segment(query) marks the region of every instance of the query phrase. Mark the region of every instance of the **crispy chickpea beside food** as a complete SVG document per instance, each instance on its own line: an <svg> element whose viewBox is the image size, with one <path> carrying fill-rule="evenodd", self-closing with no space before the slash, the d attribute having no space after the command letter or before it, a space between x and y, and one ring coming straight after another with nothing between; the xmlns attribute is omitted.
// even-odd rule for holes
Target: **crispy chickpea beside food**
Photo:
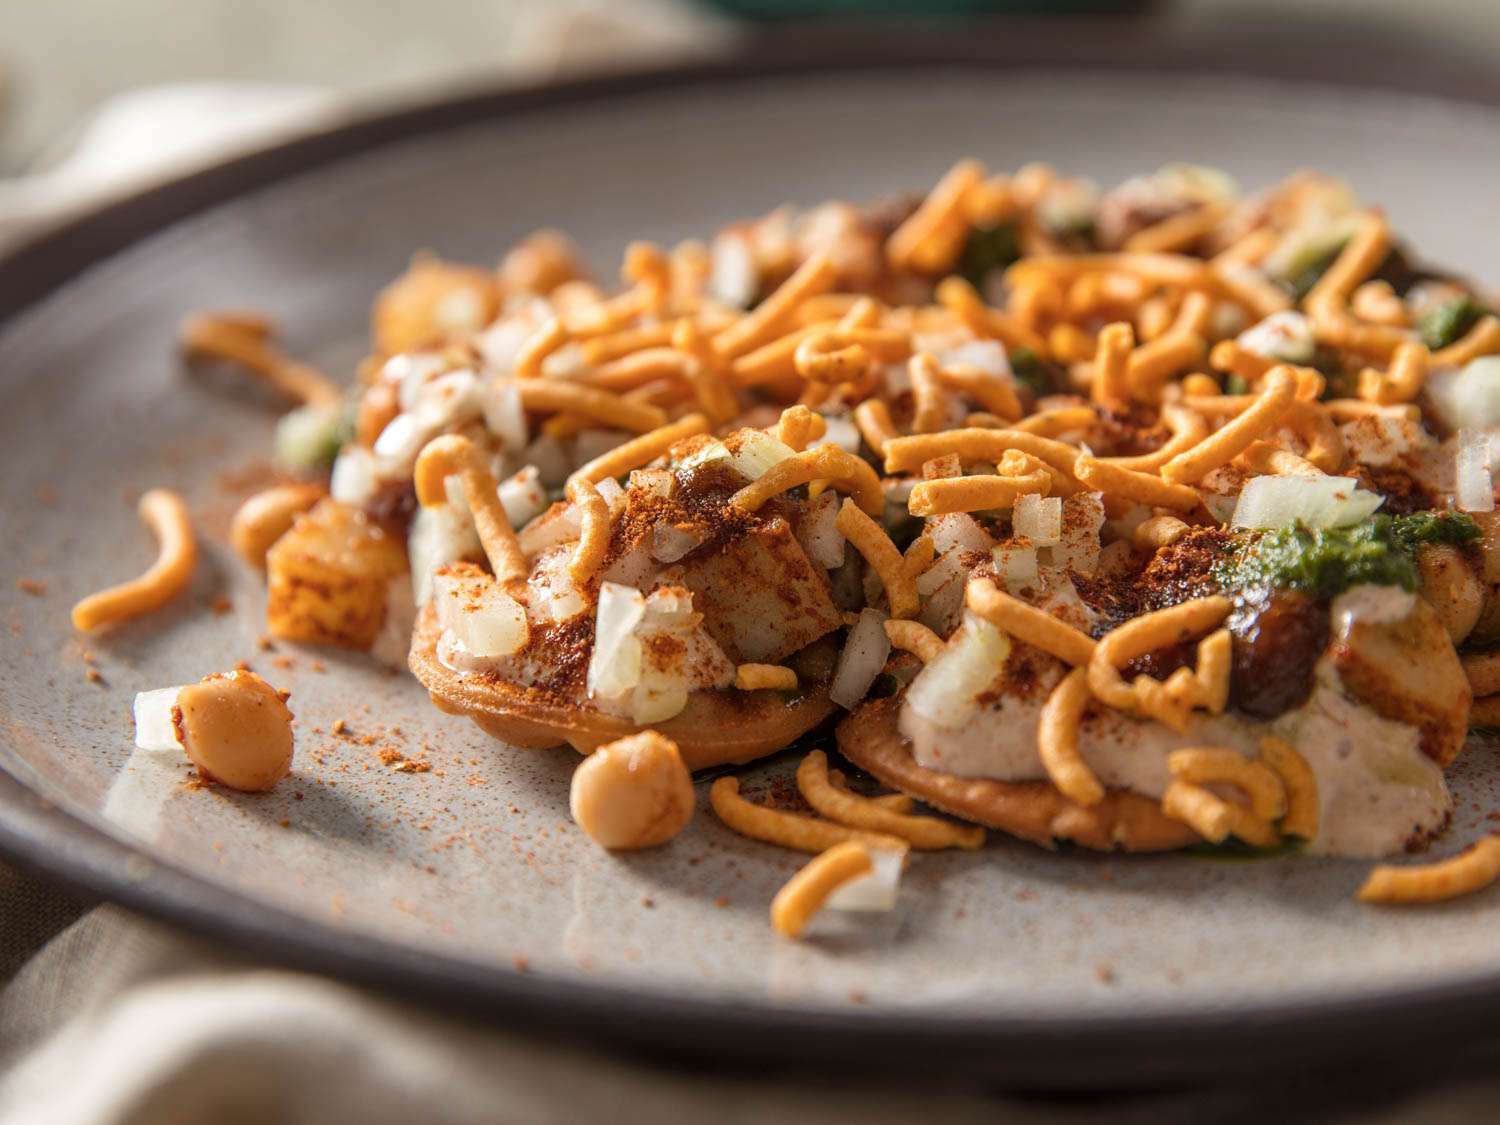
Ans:
<svg viewBox="0 0 1500 1125"><path fill-rule="evenodd" d="M632 850L663 845L682 831L692 819L695 801L691 777L674 742L654 731L649 730L602 745L580 764L572 776L569 807L576 822L596 843L613 850Z"/></svg>
<svg viewBox="0 0 1500 1125"><path fill-rule="evenodd" d="M137 745L146 749L165 750L180 747L208 781L246 792L268 791L289 772L293 760L294 739L291 725L293 716L286 704L287 695L250 671L237 671L213 674L193 684L138 694L135 707Z"/></svg>

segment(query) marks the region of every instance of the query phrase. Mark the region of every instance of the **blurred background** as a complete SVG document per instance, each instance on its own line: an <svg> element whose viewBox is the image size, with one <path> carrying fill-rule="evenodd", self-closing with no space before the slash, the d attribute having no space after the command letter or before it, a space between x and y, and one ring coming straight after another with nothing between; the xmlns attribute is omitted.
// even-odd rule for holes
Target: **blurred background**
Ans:
<svg viewBox="0 0 1500 1125"><path fill-rule="evenodd" d="M1489 68L1500 53L1500 15L1494 0L1040 0L440 0L413 5L351 0L109 0L0 0L0 235L94 198L263 139L395 100L499 81L526 80L729 49L766 29L797 19L818 21L823 27L985 35L1003 42L1007 17L1049 14L1127 21L1171 37L1263 44L1267 52L1323 53L1332 71L1353 57L1398 72L1414 57L1439 58L1445 71Z"/></svg>

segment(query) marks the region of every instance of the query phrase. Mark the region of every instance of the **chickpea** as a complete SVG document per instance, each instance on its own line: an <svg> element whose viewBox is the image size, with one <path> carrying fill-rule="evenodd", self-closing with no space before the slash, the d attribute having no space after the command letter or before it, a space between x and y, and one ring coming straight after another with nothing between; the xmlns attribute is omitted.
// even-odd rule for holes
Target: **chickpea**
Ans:
<svg viewBox="0 0 1500 1125"><path fill-rule="evenodd" d="M593 840L609 849L630 850L665 844L685 828L693 815L695 799L691 778L675 743L654 731L646 731L600 746L576 768L571 782L570 807L575 821Z"/></svg>
<svg viewBox="0 0 1500 1125"><path fill-rule="evenodd" d="M529 235L506 254L499 267L501 285L508 294L521 292L548 295L559 286L583 276L583 270L572 242L560 232L543 229Z"/></svg>
<svg viewBox="0 0 1500 1125"><path fill-rule="evenodd" d="M268 551L275 542L289 530L298 515L311 509L327 492L321 485L303 484L274 487L249 497L236 512L231 525L231 543L237 553L251 566L264 571Z"/></svg>
<svg viewBox="0 0 1500 1125"><path fill-rule="evenodd" d="M239 790L254 792L269 790L290 770L293 754L292 714L286 705L285 696L252 672L216 673L180 690L172 716L178 740L205 779Z"/></svg>
<svg viewBox="0 0 1500 1125"><path fill-rule="evenodd" d="M1484 607L1485 589L1469 562L1459 550L1448 544L1430 544L1419 550L1416 561L1421 578L1423 596L1433 607L1455 645L1459 644L1474 630Z"/></svg>

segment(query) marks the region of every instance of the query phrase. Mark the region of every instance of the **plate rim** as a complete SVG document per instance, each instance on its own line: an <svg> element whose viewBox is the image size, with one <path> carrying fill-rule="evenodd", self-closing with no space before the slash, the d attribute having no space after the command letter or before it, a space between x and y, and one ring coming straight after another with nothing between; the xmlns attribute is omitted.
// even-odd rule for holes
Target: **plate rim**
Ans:
<svg viewBox="0 0 1500 1125"><path fill-rule="evenodd" d="M160 859L49 802L0 766L0 857L46 878L292 967L323 973L463 1010L497 1014L524 1027L648 1053L722 1062L871 1062L1043 1088L1153 1085L1245 1073L1280 1062L1334 1060L1357 1050L1411 1048L1413 1020L1433 1052L1483 1029L1500 994L1500 969L1434 985L1399 985L1355 995L1257 1003L1240 1001L1216 1009L1088 1015L982 1015L802 1008L735 998L681 997L646 987L532 975L404 945L279 910ZM549 83L477 87L368 113L218 162L91 208L8 249L0 258L0 330L87 269L195 214L317 167L406 139L564 106L585 107L619 96L825 72L1058 69L1153 73L1215 70L1242 78L1295 80L1340 88L1445 98L1492 108L1500 104L1500 80L1429 61L1394 73L1363 65L1364 54L1346 51L1337 74L1300 56L1252 51L1230 39L1160 39L1135 19L1112 17L1087 21L1032 19L1006 23L1004 42L947 35L918 40L805 29L754 36L730 53Z"/></svg>

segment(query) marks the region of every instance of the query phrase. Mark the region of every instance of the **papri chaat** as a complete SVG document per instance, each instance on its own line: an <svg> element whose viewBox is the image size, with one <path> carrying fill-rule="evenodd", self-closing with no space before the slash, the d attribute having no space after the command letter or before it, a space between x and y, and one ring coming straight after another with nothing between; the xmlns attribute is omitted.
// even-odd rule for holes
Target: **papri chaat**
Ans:
<svg viewBox="0 0 1500 1125"><path fill-rule="evenodd" d="M1176 164L1105 190L1037 164L997 176L965 159L922 197L780 209L671 248L632 242L616 286L594 281L561 233L532 234L491 270L421 256L374 301L371 352L350 394L278 349L270 323L252 314L201 314L183 330L189 359L235 363L301 404L279 423L276 456L306 479L252 498L235 522L234 545L267 575L269 633L284 640L359 648L407 664L441 710L466 716L510 747L608 752L574 780L573 807L585 829L610 848L661 844L692 814L688 771L721 766L709 797L721 820L741 833L819 855L777 898L772 921L795 935L821 905L887 905L910 848L979 847L987 827L1045 845L1147 851L1211 845L1379 859L1424 847L1448 826L1453 803L1444 778L1474 726L1500 721L1500 554L1490 436L1500 427L1500 320L1475 285L1418 261L1342 181L1306 171L1251 197L1214 169ZM1427 900L1475 889L1500 875L1500 842L1491 836L1442 864L1378 868L1360 894L1375 901ZM723 768L803 746L793 802L752 801Z"/></svg>

